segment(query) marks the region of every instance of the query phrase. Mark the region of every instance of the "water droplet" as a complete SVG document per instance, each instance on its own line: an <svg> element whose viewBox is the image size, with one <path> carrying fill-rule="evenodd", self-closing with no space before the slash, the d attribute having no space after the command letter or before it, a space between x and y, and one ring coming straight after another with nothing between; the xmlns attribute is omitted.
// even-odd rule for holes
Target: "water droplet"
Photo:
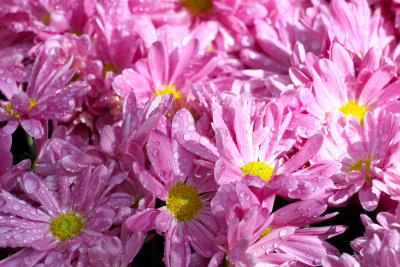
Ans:
<svg viewBox="0 0 400 267"><path fill-rule="evenodd" d="M31 176L26 176L24 180L24 185L25 189L28 194L33 194L37 192L40 187L40 185L38 181L34 178Z"/></svg>
<svg viewBox="0 0 400 267"><path fill-rule="evenodd" d="M279 236L283 237L286 236L287 232L287 231L288 230L284 229L279 232Z"/></svg>
<svg viewBox="0 0 400 267"><path fill-rule="evenodd" d="M14 204L12 208L14 208L12 209L16 211L20 210L20 206L16 204L15 205Z"/></svg>
<svg viewBox="0 0 400 267"><path fill-rule="evenodd" d="M158 154L158 150L156 149L154 149L152 153L153 156L157 156Z"/></svg>
<svg viewBox="0 0 400 267"><path fill-rule="evenodd" d="M185 133L183 137L184 140L186 141L190 140L190 133Z"/></svg>

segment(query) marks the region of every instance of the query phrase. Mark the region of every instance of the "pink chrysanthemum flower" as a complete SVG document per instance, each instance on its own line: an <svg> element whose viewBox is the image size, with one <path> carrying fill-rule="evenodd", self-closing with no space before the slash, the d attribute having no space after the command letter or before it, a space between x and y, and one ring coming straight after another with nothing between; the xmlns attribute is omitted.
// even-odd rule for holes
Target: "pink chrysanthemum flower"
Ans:
<svg viewBox="0 0 400 267"><path fill-rule="evenodd" d="M356 253L353 258L360 262L361 266L371 267L376 266L380 267L389 266L397 266L400 261L400 205L399 205L393 214L388 212L382 212L377 215L377 223L374 223L367 215L361 215L361 219L365 227L365 235L352 241L351 244Z"/></svg>
<svg viewBox="0 0 400 267"><path fill-rule="evenodd" d="M190 262L191 247L199 254L204 257L209 258L214 254L216 249L212 244L219 227L217 221L211 213L210 202L217 188L211 171L204 168L199 168L194 165L193 155L178 145L175 139L176 129L171 128L171 140L166 133L156 130L151 133L147 146L147 152L151 165L150 172L135 162L134 169L137 176L145 188L157 198L164 202L165 206L157 209L151 208L138 212L126 220L126 227L132 231L147 231L154 229L165 236L164 259L166 266L188 266ZM181 120L176 115L172 123L176 123L181 127L185 127L187 121Z"/></svg>
<svg viewBox="0 0 400 267"><path fill-rule="evenodd" d="M380 58L373 49L369 50L367 54L364 58L357 72L352 58L348 51L342 46L336 43L331 47L330 59L322 59L311 62L310 71L312 78L312 91L307 88L300 89L299 96L305 110L320 121L315 123L325 122L331 112L339 110L344 115L361 123L366 112L381 107L393 112L399 112L400 105L397 100L400 95L400 80L392 81L396 74L396 66L389 64L384 64L380 66Z"/></svg>
<svg viewBox="0 0 400 267"><path fill-rule="evenodd" d="M101 165L93 169L85 168L71 185L69 175L58 175L55 182L53 176L49 182L32 173L25 173L20 180L21 187L30 201L20 199L3 190L0 194L0 211L2 215L0 220L1 230L0 246L4 246L22 249L13 255L1 261L0 265L15 266L27 265L31 266L42 263L59 266L74 262L78 265L88 266L107 265L114 266L122 260L122 248L121 241L109 230L113 223L116 211L119 207L132 205L132 198L128 195L121 193L107 194L111 188L112 173L107 170L108 166ZM56 191L49 188L53 182L57 189Z"/></svg>
<svg viewBox="0 0 400 267"><path fill-rule="evenodd" d="M300 149L294 150L295 139L287 129L291 119L291 113L283 114L282 110L274 102L266 105L257 104L247 93L239 96L227 96L224 100L225 104L221 107L215 106L213 114L213 127L216 133L216 144L220 156L215 163L215 177L218 184L224 184L229 182L240 181L247 174L258 176L272 188L277 189L279 194L285 197L306 199L324 195L325 190L331 182L322 175L333 174L337 169L332 162L326 162L300 170L317 152L322 144L323 138L322 134L317 134L308 139ZM189 132L182 135L188 141L196 142L195 136ZM207 154L198 152L196 153L202 156ZM184 145L185 141L179 141Z"/></svg>
<svg viewBox="0 0 400 267"><path fill-rule="evenodd" d="M43 50L37 58L33 67L30 79L26 91L22 91L22 84L18 87L10 72L3 71L0 75L8 81L7 86L1 87L0 90L9 101L1 104L0 121L7 121L15 127L20 124L24 130L34 138L40 138L44 135L45 131L42 120L60 119L73 111L77 102L86 94L88 87L85 83L79 82L70 82L74 74L75 70L71 68L72 58L64 65L60 65L59 58L59 52L56 48L47 52Z"/></svg>
<svg viewBox="0 0 400 267"><path fill-rule="evenodd" d="M261 49L261 51L246 49L241 50L240 58L244 63L253 68L260 68L275 74L288 74L289 68L303 63L306 52L311 52L317 55L326 53L328 42L328 37L326 27L322 21L320 14L320 7L316 7L307 9L293 8L294 11L291 17L286 13L272 20L268 18L267 20L254 20L254 26L255 38Z"/></svg>
<svg viewBox="0 0 400 267"><path fill-rule="evenodd" d="M335 160L341 167L341 171L337 174L330 176L335 185L332 189L332 195L328 200L331 205L343 205L353 195L358 192L359 199L364 209L369 211L373 210L378 206L381 193L385 193L391 196L399 196L400 190L398 170L397 163L398 159L399 133L399 126L400 120L399 116L388 113L381 109L378 109L374 112L367 112L364 117L362 126L358 121L354 121L347 119L343 125L339 123L340 115L336 112L336 119L331 121L329 126L330 132L326 139L323 147L314 159L315 161L326 160Z"/></svg>
<svg viewBox="0 0 400 267"><path fill-rule="evenodd" d="M199 42L195 39L189 42L181 51L177 47L169 55L164 44L160 42L156 42L150 47L147 58L136 63L134 69L128 69L114 79L113 86L116 93L122 97L126 97L128 93L133 91L141 105L147 102L150 97L155 95L172 94L176 100L184 103L191 100L189 86L207 77L216 66L216 58L212 52L200 58L197 57Z"/></svg>
<svg viewBox="0 0 400 267"><path fill-rule="evenodd" d="M219 235L215 241L221 250L215 254L209 266L219 266L225 255L225 260L229 265L236 266L254 266L260 264L275 266L276 265L301 263L305 266L313 266L320 265L322 258L326 255L338 255L339 251L324 240L342 233L346 228L342 226L334 226L302 228L307 225L327 219L337 215L333 213L321 217L327 206L321 202L316 200L310 200L293 203L282 208L273 213L267 208L262 208L252 201L256 198L251 195L250 191L237 191L236 193L240 198L239 202L248 202L245 209L234 206L226 217L227 231L226 235ZM235 192L228 192L230 194L235 194Z"/></svg>
<svg viewBox="0 0 400 267"><path fill-rule="evenodd" d="M150 16L156 25L161 25L167 22L171 24L182 24L195 25L206 22L213 21L217 22L219 26L219 37L215 44L219 46L224 50L234 46L240 47L250 45L254 42L247 27L252 26L254 18L262 19L267 15L267 11L264 5L258 1L254 0L243 1L227 0L201 0L203 1L191 0L145 1L131 0L130 5L131 9L134 14L145 14Z"/></svg>
<svg viewBox="0 0 400 267"><path fill-rule="evenodd" d="M329 8L323 15L326 20L325 24L328 28L329 37L332 42L337 41L356 54L362 59L368 52L371 48L375 48L378 54L381 56L389 54L393 48L392 42L395 43L394 28L394 22L381 15L381 9L377 8L371 15L372 10L369 6L367 0L353 0L349 1L339 0L334 0L330 2Z"/></svg>

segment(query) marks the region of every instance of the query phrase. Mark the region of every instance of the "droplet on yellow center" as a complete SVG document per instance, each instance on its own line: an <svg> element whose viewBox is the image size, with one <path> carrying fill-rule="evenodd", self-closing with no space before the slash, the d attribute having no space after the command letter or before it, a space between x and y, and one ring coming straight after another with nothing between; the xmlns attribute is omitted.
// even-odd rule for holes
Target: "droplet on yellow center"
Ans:
<svg viewBox="0 0 400 267"><path fill-rule="evenodd" d="M257 161L250 161L242 167L240 168L243 173L247 175L248 174L258 176L267 183L270 178L271 178L273 172L273 168L263 162Z"/></svg>
<svg viewBox="0 0 400 267"><path fill-rule="evenodd" d="M166 204L167 209L173 213L174 217L180 221L186 222L192 219L196 218L198 212L201 208L202 202L198 192L193 186L178 182L172 187L168 193L168 198Z"/></svg>
<svg viewBox="0 0 400 267"><path fill-rule="evenodd" d="M116 73L118 70L114 65L110 64L104 64L103 67L102 72L102 76L105 77L107 72L111 71L112 72Z"/></svg>
<svg viewBox="0 0 400 267"><path fill-rule="evenodd" d="M186 7L189 11L195 14L199 14L213 10L212 9L212 0L182 0L182 5Z"/></svg>
<svg viewBox="0 0 400 267"><path fill-rule="evenodd" d="M182 96L180 92L175 90L175 87L171 85L166 85L164 89L163 90L159 90L154 93L155 96L167 94L173 94L175 100L176 99L182 99Z"/></svg>
<svg viewBox="0 0 400 267"><path fill-rule="evenodd" d="M265 228L267 229L264 229L257 240L261 240L260 239L273 231L274 231L274 229L269 227Z"/></svg>
<svg viewBox="0 0 400 267"><path fill-rule="evenodd" d="M57 238L62 242L63 242L67 239L72 237L80 233L84 225L81 217L72 212L61 215L59 216L58 216L51 221L50 226L50 231L52 232L53 236Z"/></svg>
<svg viewBox="0 0 400 267"><path fill-rule="evenodd" d="M351 114L357 117L360 121L362 124L364 116L367 111L367 109L366 105L360 105L356 102L352 101L348 101L348 102L340 107L339 110L345 115Z"/></svg>
<svg viewBox="0 0 400 267"><path fill-rule="evenodd" d="M361 170L362 164L365 164L365 179L370 180L369 173L370 166L371 164L371 160L367 159L365 160L360 160L355 162L351 165L347 171L348 172L350 172L354 170L363 171Z"/></svg>

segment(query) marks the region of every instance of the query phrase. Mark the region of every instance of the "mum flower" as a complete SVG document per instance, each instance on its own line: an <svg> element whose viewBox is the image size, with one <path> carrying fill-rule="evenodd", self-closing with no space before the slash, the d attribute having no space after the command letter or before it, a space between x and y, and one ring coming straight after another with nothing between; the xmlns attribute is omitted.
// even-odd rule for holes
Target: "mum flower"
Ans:
<svg viewBox="0 0 400 267"><path fill-rule="evenodd" d="M175 100L185 103L191 100L189 86L192 82L194 84L207 77L215 67L217 58L211 53L199 58L197 57L198 49L198 41L195 39L189 42L181 51L176 48L169 55L164 44L160 42L155 42L149 49L147 59L141 60L136 63L134 69L123 70L122 74L116 77L113 83L114 90L120 97L126 97L129 92L134 92L140 104L143 105L152 96L167 94L173 94Z"/></svg>
<svg viewBox="0 0 400 267"><path fill-rule="evenodd" d="M313 266L320 265L322 258L327 254L339 255L338 250L324 240L343 232L346 228L342 226L334 226L301 228L307 225L330 218L337 214L330 214L320 217L321 214L325 211L327 206L316 200L307 200L290 204L272 213L268 208L262 208L254 203L247 209L243 209L238 206L233 206L226 217L227 231L226 235L219 235L215 241L220 249L214 256L210 263L210 266L218 266L225 257L225 261L230 265L235 266L254 266L260 264L276 266L275 265L300 263L309 266ZM248 199L248 202L252 202L253 198L245 194L242 198Z"/></svg>
<svg viewBox="0 0 400 267"><path fill-rule="evenodd" d="M323 143L323 135L317 134L308 139L302 147L295 153L293 145L296 141L287 129L291 119L291 113L283 114L282 110L274 102L264 106L246 94L238 96L227 96L222 107L216 106L213 113L213 127L216 133L216 144L220 157L216 162L214 171L217 183L221 185L230 182L239 181L246 175L255 175L264 181L266 185L279 190L278 193L286 197L301 198L310 198L324 193L325 189L330 182L322 175L330 173L335 169L329 161L316 167L311 166L299 171L302 166L317 153Z"/></svg>
<svg viewBox="0 0 400 267"><path fill-rule="evenodd" d="M218 222L211 213L210 202L217 188L211 171L194 165L193 155L179 146L175 140L176 129L172 128L171 133L172 140L167 134L158 130L152 131L147 144L147 153L151 163L150 172L137 163L133 164L134 172L144 187L165 205L157 209L151 208L139 211L126 220L126 227L132 231L148 231L154 229L165 236L164 251L164 261L167 266L189 266L191 254L191 246L198 254L209 259L214 253L216 248L212 244L219 227ZM180 127L184 127L186 122L175 116L172 123L177 123Z"/></svg>
<svg viewBox="0 0 400 267"><path fill-rule="evenodd" d="M362 122L363 118L367 111L371 111L379 107L394 112L399 112L399 103L397 100L400 95L399 87L400 83L398 79L391 82L396 76L396 65L382 63L382 67L379 64L381 57L377 55L374 49L370 49L366 55L357 71L351 55L344 47L337 43L331 46L331 54L330 59L321 59L310 62L313 64L308 66L312 77L312 91L304 87L299 93L300 99L306 111L321 122L325 122L331 112L339 110L343 115Z"/></svg>
<svg viewBox="0 0 400 267"><path fill-rule="evenodd" d="M41 120L60 119L73 111L78 101L86 94L88 87L84 82L70 82L74 74L75 70L71 68L72 58L64 65L59 65L59 50L53 49L48 52L42 50L40 54L36 59L26 91L22 89L22 84L18 87L16 82L13 79L11 73L0 70L2 76L8 81L7 85L0 88L1 91L9 101L3 102L0 111L0 121L7 121L16 128L20 124L25 131L34 138L41 138L46 132Z"/></svg>
<svg viewBox="0 0 400 267"><path fill-rule="evenodd" d="M32 173L25 173L20 180L21 187L24 191L29 202L20 199L3 190L0 194L0 210L2 214L0 221L1 229L0 246L4 247L23 248L13 255L1 261L0 264L9 265L35 265L40 263L58 265L75 262L79 265L95 266L99 264L104 265L116 265L122 258L122 251L121 240L110 231L114 218L116 209L122 206L128 206L132 204L132 198L128 195L122 193L108 194L112 175L106 166L102 165L92 169L86 167L72 185L69 176L59 175L56 180L57 191L50 189L43 179Z"/></svg>
<svg viewBox="0 0 400 267"><path fill-rule="evenodd" d="M340 172L331 176L334 185L331 190L332 195L327 201L333 205L340 205L346 203L351 196L358 192L359 199L364 209L369 211L373 210L378 206L380 197L383 192L393 197L399 197L398 169L397 165L399 140L399 116L394 114L388 113L381 109L378 109L373 112L367 112L364 117L363 125L348 118L343 125L338 122L340 117L339 111L336 112L336 119L330 122L329 128L330 132L325 141L324 145L313 160L317 162L323 160L334 160L340 164L341 168Z"/></svg>
<svg viewBox="0 0 400 267"><path fill-rule="evenodd" d="M354 258L363 266L377 266L381 267L386 266L396 266L400 261L400 250L399 246L400 242L400 230L399 223L400 207L399 205L393 213L387 212L382 212L377 215L377 223L375 223L366 215L361 215L361 219L365 227L365 235L352 241L351 245L355 252Z"/></svg>

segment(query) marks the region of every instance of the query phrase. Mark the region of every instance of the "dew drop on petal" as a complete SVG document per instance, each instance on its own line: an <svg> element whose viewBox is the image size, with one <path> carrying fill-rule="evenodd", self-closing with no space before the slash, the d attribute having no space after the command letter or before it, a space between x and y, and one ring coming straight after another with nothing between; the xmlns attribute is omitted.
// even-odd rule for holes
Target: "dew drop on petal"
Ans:
<svg viewBox="0 0 400 267"><path fill-rule="evenodd" d="M27 193L32 194L36 193L40 187L40 186L39 182L35 180L36 179L30 177L26 177L24 180L24 186Z"/></svg>
<svg viewBox="0 0 400 267"><path fill-rule="evenodd" d="M286 236L287 232L287 231L288 230L284 229L279 232L279 236L283 237Z"/></svg>

